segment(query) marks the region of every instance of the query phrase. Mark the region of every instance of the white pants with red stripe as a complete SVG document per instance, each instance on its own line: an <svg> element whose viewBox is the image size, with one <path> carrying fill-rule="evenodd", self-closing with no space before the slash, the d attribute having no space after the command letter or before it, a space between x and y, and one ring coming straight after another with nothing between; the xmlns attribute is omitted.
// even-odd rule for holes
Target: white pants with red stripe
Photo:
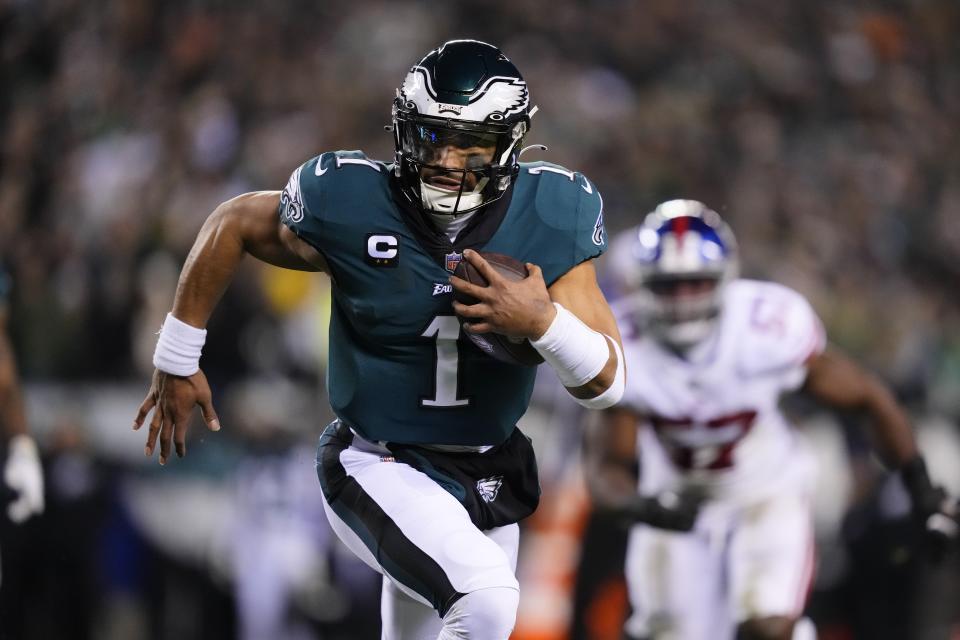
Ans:
<svg viewBox="0 0 960 640"><path fill-rule="evenodd" d="M634 527L628 545L626 571L631 604L634 612L625 630L632 637L687 640L715 640L734 637L736 626L745 620L775 616L799 617L804 606L813 575L814 547L811 511L806 490L799 490L740 505L715 502L705 504L692 533L673 533L643 525Z"/></svg>

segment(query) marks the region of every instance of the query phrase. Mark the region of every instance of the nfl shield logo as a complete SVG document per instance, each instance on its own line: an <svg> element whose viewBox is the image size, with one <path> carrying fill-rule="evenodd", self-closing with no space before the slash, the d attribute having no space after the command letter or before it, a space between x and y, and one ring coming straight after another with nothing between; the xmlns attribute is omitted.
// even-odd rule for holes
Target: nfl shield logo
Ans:
<svg viewBox="0 0 960 640"><path fill-rule="evenodd" d="M461 262L462 258L462 254L454 251L454 252L445 254L445 260L446 270L452 273L456 270L457 265Z"/></svg>

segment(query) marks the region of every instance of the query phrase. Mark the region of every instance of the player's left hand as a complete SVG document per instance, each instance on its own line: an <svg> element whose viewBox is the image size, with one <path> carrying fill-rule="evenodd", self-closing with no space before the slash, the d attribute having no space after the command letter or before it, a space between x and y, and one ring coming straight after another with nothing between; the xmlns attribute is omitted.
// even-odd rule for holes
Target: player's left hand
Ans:
<svg viewBox="0 0 960 640"><path fill-rule="evenodd" d="M933 560L940 560L960 539L960 513L957 501L949 496L942 487L933 485L929 477L923 457L918 457L901 468L901 476L912 501L912 511L914 518L923 528L927 544Z"/></svg>
<svg viewBox="0 0 960 640"><path fill-rule="evenodd" d="M32 516L42 513L44 509L44 489L42 468L36 445L30 436L21 434L11 438L8 448L8 453L3 478L7 486L18 493L18 497L9 504L7 511L9 517L15 524L20 524Z"/></svg>
<svg viewBox="0 0 960 640"><path fill-rule="evenodd" d="M666 492L651 496L637 495L621 510L621 514L629 524L640 522L660 529L677 532L690 532L695 525L706 496L690 491L680 493Z"/></svg>
<svg viewBox="0 0 960 640"><path fill-rule="evenodd" d="M495 333L518 338L536 339L541 337L549 327L556 314L540 268L532 263L526 263L528 277L518 281L510 281L499 273L477 251L465 250L463 256L483 277L489 284L484 288L452 275L449 281L458 292L475 298L478 302L470 306L454 301L453 307L456 314L465 319L464 329L474 333Z"/></svg>

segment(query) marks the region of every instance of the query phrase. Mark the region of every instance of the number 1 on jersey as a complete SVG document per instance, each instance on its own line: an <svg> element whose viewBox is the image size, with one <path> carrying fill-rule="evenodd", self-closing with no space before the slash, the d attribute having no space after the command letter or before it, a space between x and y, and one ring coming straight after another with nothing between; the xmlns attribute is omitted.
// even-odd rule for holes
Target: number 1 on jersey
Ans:
<svg viewBox="0 0 960 640"><path fill-rule="evenodd" d="M440 315L435 317L420 337L431 338L435 336L436 344L436 367L434 385L434 397L430 399L421 399L421 405L427 407L450 407L465 406L469 405L469 399L458 399L457 391L459 356L457 342L461 329L459 321L455 316Z"/></svg>

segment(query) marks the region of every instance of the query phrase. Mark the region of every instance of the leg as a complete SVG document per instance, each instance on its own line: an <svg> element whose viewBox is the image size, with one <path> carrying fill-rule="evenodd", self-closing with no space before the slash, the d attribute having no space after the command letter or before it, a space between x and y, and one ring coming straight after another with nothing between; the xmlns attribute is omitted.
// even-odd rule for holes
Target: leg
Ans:
<svg viewBox="0 0 960 640"><path fill-rule="evenodd" d="M434 609L443 620L442 632L429 638L457 638L462 628L472 629L470 637L475 639L506 640L514 623L519 589L513 570L513 559L493 540L475 527L460 503L425 475L404 464L395 462L388 452L371 451L368 443L353 447L350 430L330 426L324 433L318 455L318 471L332 528L348 547L368 564L385 575L395 589L408 599ZM402 617L411 613L407 602L397 599L385 611ZM506 527L491 533L496 537L516 540L516 527ZM414 615L411 626L420 627L420 617ZM384 624L385 639L393 631ZM483 625L473 631L475 621Z"/></svg>
<svg viewBox="0 0 960 640"><path fill-rule="evenodd" d="M508 638L514 626L519 602L519 589L500 586L475 590L465 595L453 605L443 619L443 628L437 640L453 640L481 638ZM506 556L511 575L515 575L519 542L519 525L513 524L484 532L487 538L496 543Z"/></svg>
<svg viewBox="0 0 960 640"><path fill-rule="evenodd" d="M406 595L389 579L384 578L383 583L381 601L382 640L390 640L398 638L416 640L435 640L438 636L444 623L433 608L413 599Z"/></svg>
<svg viewBox="0 0 960 640"><path fill-rule="evenodd" d="M443 627L436 640L475 640L479 639L508 640L514 626L519 602L519 590L506 587L490 587L476 590L466 594L453 605L443 619Z"/></svg>
<svg viewBox="0 0 960 640"><path fill-rule="evenodd" d="M722 568L724 549L711 543L710 531L699 528L684 534L668 532L641 525L632 529L627 551L626 576L633 613L624 628L628 638L654 638L658 640L716 640L725 636L716 632L727 620L718 620L724 600Z"/></svg>
<svg viewBox="0 0 960 640"><path fill-rule="evenodd" d="M754 618L746 620L738 625L737 640L791 640L794 626L794 618L787 616L769 616L762 618Z"/></svg>
<svg viewBox="0 0 960 640"><path fill-rule="evenodd" d="M813 572L813 545L812 524L806 497L800 493L777 496L744 509L734 535L731 557L731 572L735 614L738 624L738 640L792 640L795 636L795 625L804 607ZM810 624L796 625L799 636L809 638Z"/></svg>
<svg viewBox="0 0 960 640"><path fill-rule="evenodd" d="M778 639L787 640L817 640L817 634L815 626L809 618L801 618L796 621L792 618L784 616L773 616L765 618L757 618L746 621L738 626L737 640L756 640Z"/></svg>
<svg viewBox="0 0 960 640"><path fill-rule="evenodd" d="M390 579L384 579L383 584L381 606L381 613L383 628L383 638L424 638L432 640L438 637L448 617L453 622L453 618L458 616L462 617L464 613L454 613L460 602L466 601L467 595L452 606L445 619L441 619L435 610L405 595ZM498 544L507 556L511 569L515 571L519 538L519 528L516 524L485 532L486 536ZM506 597L511 598L511 594L507 592Z"/></svg>

